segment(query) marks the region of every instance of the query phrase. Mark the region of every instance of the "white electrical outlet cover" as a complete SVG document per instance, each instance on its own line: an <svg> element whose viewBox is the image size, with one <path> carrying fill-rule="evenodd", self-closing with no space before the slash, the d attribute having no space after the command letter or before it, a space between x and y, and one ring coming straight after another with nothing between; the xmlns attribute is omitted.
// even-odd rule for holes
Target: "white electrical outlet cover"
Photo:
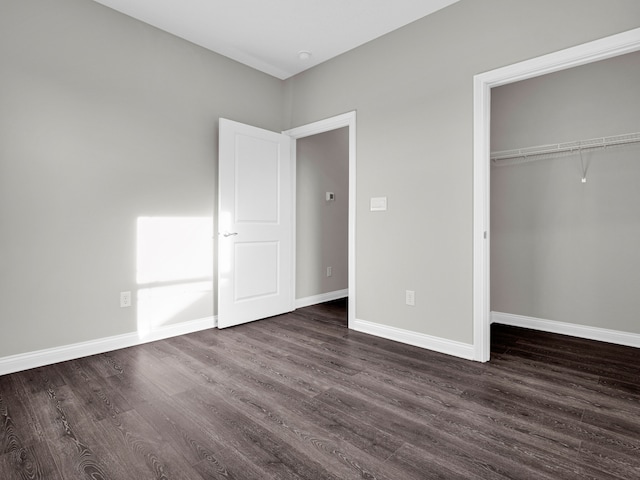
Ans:
<svg viewBox="0 0 640 480"><path fill-rule="evenodd" d="M131 292L129 291L127 292L121 292L120 295L120 306L123 307L130 307L132 303L131 296Z"/></svg>

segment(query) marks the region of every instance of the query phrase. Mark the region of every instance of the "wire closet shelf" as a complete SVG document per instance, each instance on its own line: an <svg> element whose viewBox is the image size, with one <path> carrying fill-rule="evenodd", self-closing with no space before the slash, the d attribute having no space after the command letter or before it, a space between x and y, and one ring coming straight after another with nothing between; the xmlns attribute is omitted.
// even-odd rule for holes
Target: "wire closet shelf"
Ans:
<svg viewBox="0 0 640 480"><path fill-rule="evenodd" d="M538 146L509 150L491 152L490 156L492 166L504 166L558 156L570 155L574 153L588 150L605 148L613 146L618 146L636 143L640 143L640 132L634 133L603 137L584 140Z"/></svg>

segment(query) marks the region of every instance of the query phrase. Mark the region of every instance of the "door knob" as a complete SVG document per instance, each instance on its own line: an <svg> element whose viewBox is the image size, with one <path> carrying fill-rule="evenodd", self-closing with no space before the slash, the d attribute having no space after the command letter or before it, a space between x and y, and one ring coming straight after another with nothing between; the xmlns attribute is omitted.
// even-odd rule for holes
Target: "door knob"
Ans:
<svg viewBox="0 0 640 480"><path fill-rule="evenodd" d="M225 232L221 234L225 237L226 237L238 235L238 233L236 232Z"/></svg>

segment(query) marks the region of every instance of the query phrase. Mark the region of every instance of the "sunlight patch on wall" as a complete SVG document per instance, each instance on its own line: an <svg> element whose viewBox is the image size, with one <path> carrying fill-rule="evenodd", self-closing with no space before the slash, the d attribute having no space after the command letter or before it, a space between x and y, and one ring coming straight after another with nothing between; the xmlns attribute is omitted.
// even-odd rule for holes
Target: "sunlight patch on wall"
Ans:
<svg viewBox="0 0 640 480"><path fill-rule="evenodd" d="M168 323L178 314L212 292L212 282L198 282L167 286L139 289L137 298L138 310L138 333L141 339L147 337L159 327Z"/></svg>
<svg viewBox="0 0 640 480"><path fill-rule="evenodd" d="M137 282L139 287L137 298L137 311L138 333L141 338L148 336L158 328L172 321L176 316L213 292L213 223L211 217L139 217L137 221Z"/></svg>
<svg viewBox="0 0 640 480"><path fill-rule="evenodd" d="M143 284L212 277L213 263L212 239L213 233L211 218L203 217L139 217L138 222L137 269L137 284Z"/></svg>

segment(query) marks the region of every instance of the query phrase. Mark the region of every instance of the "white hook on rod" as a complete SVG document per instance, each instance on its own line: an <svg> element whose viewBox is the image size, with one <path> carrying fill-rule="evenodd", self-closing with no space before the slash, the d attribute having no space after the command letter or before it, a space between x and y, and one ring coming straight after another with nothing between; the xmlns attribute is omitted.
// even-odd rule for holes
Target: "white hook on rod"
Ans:
<svg viewBox="0 0 640 480"><path fill-rule="evenodd" d="M582 176L581 181L582 183L586 183L586 173L587 173L584 162L582 153L582 149L580 146L578 149L579 151L581 164L582 170Z"/></svg>

